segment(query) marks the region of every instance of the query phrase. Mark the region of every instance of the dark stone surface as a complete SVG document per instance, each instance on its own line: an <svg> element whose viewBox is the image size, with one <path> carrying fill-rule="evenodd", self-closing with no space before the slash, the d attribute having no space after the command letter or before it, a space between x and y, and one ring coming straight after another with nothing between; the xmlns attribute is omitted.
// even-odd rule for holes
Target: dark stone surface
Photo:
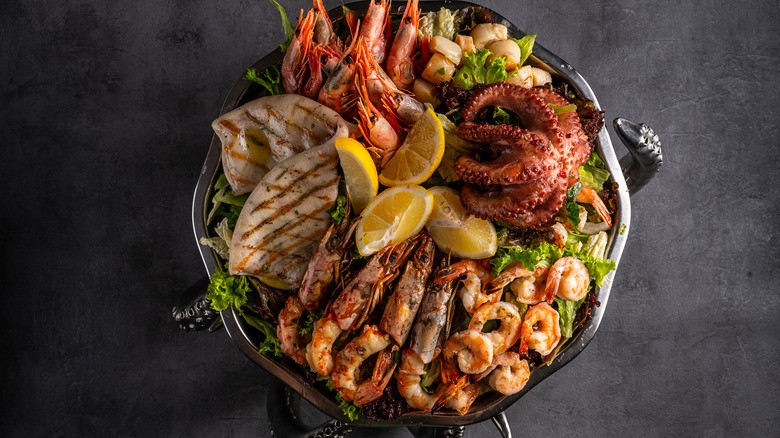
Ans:
<svg viewBox="0 0 780 438"><path fill-rule="evenodd" d="M241 354L225 334L183 333L169 317L178 293L204 274L190 226L191 194L211 136L210 122L218 113L224 95L243 70L283 40L277 13L266 1L61 2L5 0L0 7L0 65L3 145L0 226L2 308L2 389L0 434L6 436L255 436L267 434L266 396L271 378ZM491 1L484 3L504 15L580 71L597 94L609 120L620 115L653 126L664 144L665 166L654 181L633 199L631 232L606 315L594 342L572 363L532 391L507 411L516 436L751 436L776 434L780 424L780 383L778 266L779 128L780 15L777 2L651 1L535 2ZM467 427L466 436L498 436L491 423ZM293 17L308 1L284 2ZM410 436L403 429L379 431L375 436Z"/></svg>

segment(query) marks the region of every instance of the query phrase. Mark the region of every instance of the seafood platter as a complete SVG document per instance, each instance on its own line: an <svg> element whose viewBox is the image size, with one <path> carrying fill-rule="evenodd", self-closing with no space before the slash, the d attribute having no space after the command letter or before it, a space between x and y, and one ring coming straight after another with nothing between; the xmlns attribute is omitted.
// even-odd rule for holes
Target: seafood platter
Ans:
<svg viewBox="0 0 780 438"><path fill-rule="evenodd" d="M215 132L193 199L193 225L209 278L207 311L218 311L229 334L246 355L330 417L362 426L420 425L457 427L493 418L582 351L598 329L627 234L630 217L629 187L635 193L661 165L657 139L648 127L618 118L614 127L631 153L619 162L604 126L604 115L590 87L574 69L495 12L467 2L376 1L352 3L327 11L319 0L288 19L285 9L275 1L288 37L281 47L254 64L229 92L219 117L211 124Z"/></svg>

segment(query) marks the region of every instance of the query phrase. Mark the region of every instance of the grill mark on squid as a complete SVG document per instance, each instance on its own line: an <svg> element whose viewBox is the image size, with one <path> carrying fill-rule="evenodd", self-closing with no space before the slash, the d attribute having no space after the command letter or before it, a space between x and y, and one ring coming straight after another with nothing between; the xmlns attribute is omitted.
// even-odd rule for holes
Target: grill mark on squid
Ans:
<svg viewBox="0 0 780 438"><path fill-rule="evenodd" d="M312 242L318 241L315 237L320 233L313 233L307 236L298 236L302 238L292 246L288 246L283 249L288 254L283 254L283 251L275 250L268 246L281 233L285 233L289 230L294 230L302 224L313 219L323 222L327 222L327 218L311 218L309 214L304 217L298 217L296 221L289 222L269 232L265 238L255 246L251 245L242 245L244 249L251 250L237 265L242 271L248 262L258 251L263 250L273 255L264 265L268 266L275 261L282 255L289 255L291 249L303 244L303 239ZM331 186L338 183L339 175L319 185L313 187L303 193L293 202L289 203L261 221L258 225L243 235L244 240L262 227L269 224L281 216L287 214L310 196ZM302 174L292 181L290 185L295 185L301 178L305 178L313 172L329 164L335 165L337 159L329 159L317 165L309 171ZM255 213L262 207L268 208L268 204L286 193L282 190L277 189L278 193L255 209ZM321 206L316 212L320 213L331 206ZM289 266L282 272L286 272L293 266Z"/></svg>

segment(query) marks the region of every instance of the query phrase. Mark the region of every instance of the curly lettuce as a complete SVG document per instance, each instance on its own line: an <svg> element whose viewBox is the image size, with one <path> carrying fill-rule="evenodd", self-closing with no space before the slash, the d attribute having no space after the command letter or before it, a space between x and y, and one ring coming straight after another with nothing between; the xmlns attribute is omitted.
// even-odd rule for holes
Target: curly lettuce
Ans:
<svg viewBox="0 0 780 438"><path fill-rule="evenodd" d="M284 94L285 91L281 83L281 75L279 67L274 65L269 67L260 74L257 73L256 69L252 68L247 69L247 71L243 79L257 83L265 88L270 95L275 95Z"/></svg>
<svg viewBox="0 0 780 438"><path fill-rule="evenodd" d="M248 306L251 289L248 277L244 276L231 275L226 269L218 268L211 278L206 297L211 301L211 307L218 312L230 307L239 312L246 322L263 334L263 340L259 343L258 350L261 354L268 356L284 357L274 327L269 323L261 319L255 311Z"/></svg>
<svg viewBox="0 0 780 438"><path fill-rule="evenodd" d="M461 89L469 89L478 84L490 84L504 80L515 75L516 71L509 74L506 70L506 65L507 59L504 57L497 57L489 61L488 58L492 53L489 49L481 49L471 53L463 55L462 66L453 74L452 82Z"/></svg>

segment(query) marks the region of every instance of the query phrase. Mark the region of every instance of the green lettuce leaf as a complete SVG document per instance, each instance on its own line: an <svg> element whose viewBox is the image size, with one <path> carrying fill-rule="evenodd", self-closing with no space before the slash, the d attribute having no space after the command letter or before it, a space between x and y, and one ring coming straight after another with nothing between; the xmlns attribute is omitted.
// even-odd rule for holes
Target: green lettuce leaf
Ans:
<svg viewBox="0 0 780 438"><path fill-rule="evenodd" d="M594 150L585 164L579 167L578 171L580 175L580 181L585 185L597 191L601 191L604 183L609 179L610 175L603 160L595 150Z"/></svg>
<svg viewBox="0 0 780 438"><path fill-rule="evenodd" d="M280 342L277 336L277 332L271 324L263 320L257 316L250 310L241 313L244 319L252 326L260 331L264 335L263 339L258 346L258 352L266 356L273 356L281 358L286 356L282 353Z"/></svg>
<svg viewBox="0 0 780 438"><path fill-rule="evenodd" d="M295 28L290 21L284 8L275 0L269 0L276 8L280 14L282 21L283 28L286 36L286 41L280 45L282 52L285 52L289 46L291 42L295 32Z"/></svg>
<svg viewBox="0 0 780 438"><path fill-rule="evenodd" d="M506 73L506 58L502 57L497 57L490 61L486 59L493 53L487 49L481 49L477 51L463 56L462 66L454 73L452 80L455 85L462 89L469 89L478 84L489 84L504 80L517 73Z"/></svg>
<svg viewBox="0 0 780 438"><path fill-rule="evenodd" d="M500 125L501 124L512 126L524 127L522 120L518 115L513 112L509 111L499 107L494 107L492 115L492 123Z"/></svg>
<svg viewBox="0 0 780 438"><path fill-rule="evenodd" d="M206 297L211 301L211 306L214 310L221 311L231 307L237 311L247 323L258 330L263 334L263 338L258 347L259 353L269 356L284 357L276 332L273 326L260 318L248 305L250 288L249 278L245 276L230 275L226 269L218 268L211 278Z"/></svg>
<svg viewBox="0 0 780 438"><path fill-rule="evenodd" d="M572 337L573 331L573 327L576 314L577 311L584 301L586 299L584 298L578 301L570 301L555 297L554 301L557 305L559 316L559 322L561 330L561 338L568 338Z"/></svg>
<svg viewBox="0 0 780 438"><path fill-rule="evenodd" d="M339 184L338 195L334 204L330 208L326 210L330 217L331 223L336 224L340 224L346 215L346 202L347 204L346 187L343 179Z"/></svg>
<svg viewBox="0 0 780 438"><path fill-rule="evenodd" d="M221 268L217 268L216 272L211 276L210 283L207 288L208 292L206 296L211 302L211 307L217 311L221 311L231 307L239 311L248 301L247 293L250 293L250 285L248 277L244 276L230 275L228 271Z"/></svg>
<svg viewBox="0 0 780 438"><path fill-rule="evenodd" d="M270 95L275 95L284 94L285 92L281 83L281 74L278 66L274 65L261 72L259 75L254 68L249 68L246 73L243 79L257 83L264 87L268 91Z"/></svg>
<svg viewBox="0 0 780 438"><path fill-rule="evenodd" d="M518 65L521 66L523 65L531 54L533 49L534 41L535 43L536 34L532 35L528 35L520 39L516 39L512 38L518 45L521 51L521 58Z"/></svg>

